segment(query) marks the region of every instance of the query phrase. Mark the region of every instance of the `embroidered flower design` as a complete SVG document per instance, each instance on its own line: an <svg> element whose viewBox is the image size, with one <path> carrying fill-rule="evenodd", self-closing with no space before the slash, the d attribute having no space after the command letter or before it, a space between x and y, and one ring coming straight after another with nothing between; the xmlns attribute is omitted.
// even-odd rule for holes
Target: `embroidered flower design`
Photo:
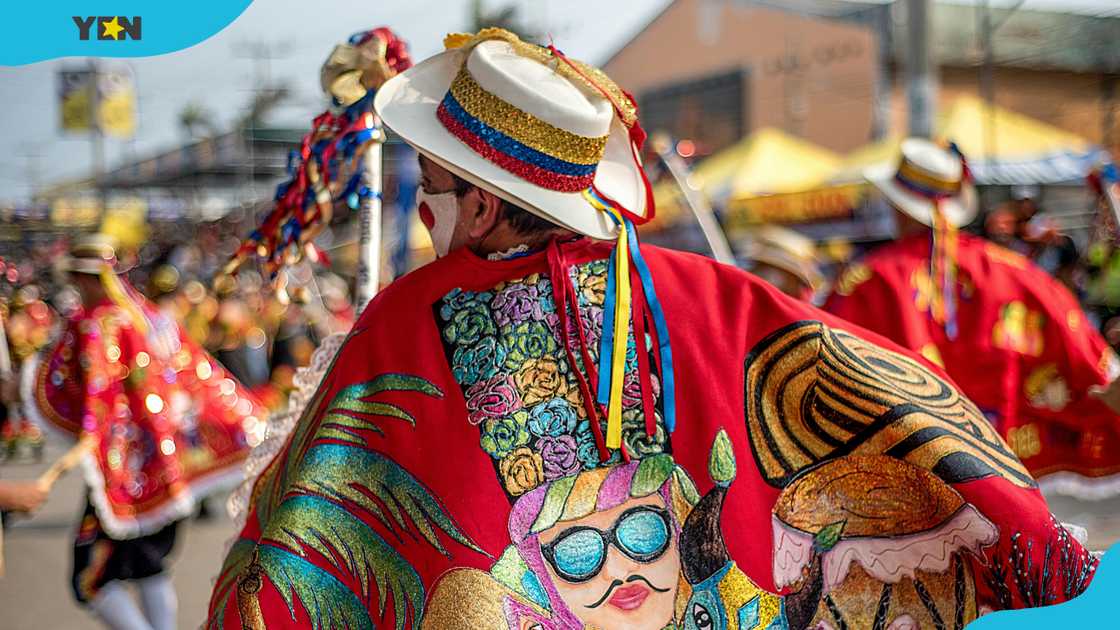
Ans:
<svg viewBox="0 0 1120 630"><path fill-rule="evenodd" d="M545 478L550 480L569 475L579 470L581 462L578 456L578 445L576 439L570 435L563 435L555 437L545 437L535 445L543 460L543 467Z"/></svg>
<svg viewBox="0 0 1120 630"><path fill-rule="evenodd" d="M483 430L480 443L483 449L495 459L502 459L515 450L529 443L530 436L525 425L528 415L525 411L518 411L510 416L488 420L483 425Z"/></svg>
<svg viewBox="0 0 1120 630"><path fill-rule="evenodd" d="M624 408L640 407L642 400L641 395L642 391L638 370L625 372L624 378L622 396L622 400ZM650 386L652 395L655 402L660 398L660 382L656 375L650 374ZM651 362L651 369L654 369L652 361Z"/></svg>
<svg viewBox="0 0 1120 630"><path fill-rule="evenodd" d="M637 409L622 412L622 439L629 454L632 458L641 458L651 455L664 453L666 445L666 434L663 422L659 414L655 411L655 430L653 435L648 434L643 413Z"/></svg>
<svg viewBox="0 0 1120 630"><path fill-rule="evenodd" d="M447 294L443 299L443 304L440 309L441 318L446 322L451 320L453 315L458 311L473 307L480 306L485 307L491 300L493 296L492 292L466 292L456 288Z"/></svg>
<svg viewBox="0 0 1120 630"><path fill-rule="evenodd" d="M503 458L499 465L499 471L508 494L512 496L519 496L539 486L544 480L544 466L542 456L526 447L522 447L513 451Z"/></svg>
<svg viewBox="0 0 1120 630"><path fill-rule="evenodd" d="M599 466L599 451L590 424L589 420L582 420L579 424L576 431L576 454L579 461L585 469L591 469Z"/></svg>
<svg viewBox="0 0 1120 630"><path fill-rule="evenodd" d="M585 275L581 273L579 292L581 297L585 299L588 304L600 306L604 303L606 284L606 279L605 275Z"/></svg>
<svg viewBox="0 0 1120 630"><path fill-rule="evenodd" d="M518 395L511 378L505 374L499 374L490 379L477 383L466 391L468 419L472 425L477 425L488 419L507 416L522 408L522 401Z"/></svg>
<svg viewBox="0 0 1120 630"><path fill-rule="evenodd" d="M486 306L482 304L475 304L453 313L444 330L444 337L448 344L465 346L478 343L482 338L497 334L497 328Z"/></svg>
<svg viewBox="0 0 1120 630"><path fill-rule="evenodd" d="M575 411L567 400L563 398L554 398L544 403L536 405L529 412L528 429L534 435L540 437L550 436L554 437L571 433L575 429L578 418Z"/></svg>
<svg viewBox="0 0 1120 630"><path fill-rule="evenodd" d="M473 346L467 346L456 348L452 360L452 372L457 382L464 387L469 387L483 380L490 379L497 373L499 366L505 363L507 355L506 349L498 341L495 337L485 337Z"/></svg>
<svg viewBox="0 0 1120 630"><path fill-rule="evenodd" d="M524 364L514 377L514 381L525 404L530 405L559 396L565 396L568 391L568 383L563 373L563 365L556 359L550 356L546 356L538 359L531 359Z"/></svg>
<svg viewBox="0 0 1120 630"><path fill-rule="evenodd" d="M545 317L541 304L537 284L515 283L508 286L496 294L491 305L495 320L500 327L514 326L519 323L528 320L541 320Z"/></svg>
<svg viewBox="0 0 1120 630"><path fill-rule="evenodd" d="M555 353L558 348L558 343L549 329L542 321L527 321L512 327L506 327L502 329L502 336L508 351L506 359L508 367L512 370L517 370L527 361Z"/></svg>

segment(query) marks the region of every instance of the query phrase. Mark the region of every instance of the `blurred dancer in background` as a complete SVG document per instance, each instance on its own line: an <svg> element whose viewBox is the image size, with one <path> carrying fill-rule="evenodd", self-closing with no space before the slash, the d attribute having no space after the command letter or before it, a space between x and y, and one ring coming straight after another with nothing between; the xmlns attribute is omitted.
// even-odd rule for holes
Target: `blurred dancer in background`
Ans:
<svg viewBox="0 0 1120 630"><path fill-rule="evenodd" d="M109 628L175 628L176 598L164 561L175 543L177 521L191 513L200 497L238 482L248 449L259 440L265 418L258 404L208 355L186 337L180 326L135 291L121 276L112 241L97 235L81 239L73 246L66 267L81 296L81 307L72 315L57 341L25 367L20 394L26 415L81 442L87 449L82 462L88 488L85 510L75 539L72 584L74 596ZM137 586L141 606L137 606L123 584L129 580Z"/></svg>

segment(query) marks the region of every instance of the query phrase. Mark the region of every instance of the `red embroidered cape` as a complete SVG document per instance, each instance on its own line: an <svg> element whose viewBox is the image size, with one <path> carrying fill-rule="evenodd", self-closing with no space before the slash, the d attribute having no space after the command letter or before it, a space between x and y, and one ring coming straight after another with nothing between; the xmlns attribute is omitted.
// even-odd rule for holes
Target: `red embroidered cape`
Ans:
<svg viewBox="0 0 1120 630"><path fill-rule="evenodd" d="M1120 491L1115 473L1120 473L1120 418L1087 392L1091 386L1105 384L1120 373L1115 354L1088 320L1074 297L1065 287L1022 256L976 236L960 234L958 262L959 336L950 341L943 328L929 317L929 238L919 234L882 247L847 269L823 308L834 314L879 333L906 348L924 354L942 366L987 416L1042 485L1055 484L1055 489L1090 498Z"/></svg>
<svg viewBox="0 0 1120 630"><path fill-rule="evenodd" d="M120 539L149 534L191 513L198 498L238 483L251 440L258 441L267 418L264 409L220 364L194 343L178 325L129 287L127 296L139 310L131 313L107 299L87 310L81 310L68 321L57 341L24 369L24 406L29 416L69 437L92 436L97 443L81 463L102 528L112 537Z"/></svg>
<svg viewBox="0 0 1120 630"><path fill-rule="evenodd" d="M1079 594L1090 580L1096 562L1057 525L1029 475L972 404L960 397L941 372L886 340L785 296L740 270L701 257L643 246L671 337L677 407L673 431L666 420L664 367L637 351L631 325L623 419L623 451L603 452L576 373L598 357L608 244L582 240L522 258L488 263L461 249L392 283L365 310L285 446L256 483L247 523L229 554L215 585L207 627L622 628L704 627L712 619L738 619L739 627L843 627L871 627L875 616L957 628L987 610L1055 603ZM604 536L605 562L596 566L589 546L573 556L556 542L594 529ZM633 537L622 521L642 513L646 536ZM647 385L632 377L647 358L657 378ZM656 401L651 414L640 393L648 386ZM563 303L579 305L578 319Z"/></svg>

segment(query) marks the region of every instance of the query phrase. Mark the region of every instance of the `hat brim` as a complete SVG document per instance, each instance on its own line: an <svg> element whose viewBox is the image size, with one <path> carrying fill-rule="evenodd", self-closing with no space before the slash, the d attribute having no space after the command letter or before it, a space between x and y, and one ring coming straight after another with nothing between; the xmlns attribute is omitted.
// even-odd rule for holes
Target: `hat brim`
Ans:
<svg viewBox="0 0 1120 630"><path fill-rule="evenodd" d="M884 164L870 167L864 171L864 177L884 195L892 205L900 211L928 227L933 227L933 217L934 201L907 190L896 182L895 177L897 170L896 166ZM965 226L975 219L978 209L975 187L966 183L959 195L941 200L940 205L944 217L955 227Z"/></svg>
<svg viewBox="0 0 1120 630"><path fill-rule="evenodd" d="M100 260L89 258L77 258L68 256L63 263L63 271L73 274L100 275L104 267L104 262ZM133 267L121 265L119 262L111 268L113 274L118 275L125 273Z"/></svg>
<svg viewBox="0 0 1120 630"><path fill-rule="evenodd" d="M763 264L785 271L795 276L806 285L815 290L821 285L823 278L813 264L808 261L797 259L784 253L774 251L770 249L764 249L750 254L747 258L752 265Z"/></svg>
<svg viewBox="0 0 1120 630"><path fill-rule="evenodd" d="M610 218L590 205L580 192L571 193L549 190L529 182L485 159L449 132L437 119L437 109L463 62L466 52L460 49L452 49L432 57L389 80L377 92L374 106L382 121L406 142L444 168L480 187L532 213L578 233L598 239L613 239L618 231ZM597 168L594 183L598 190L637 216L644 217L652 210L646 207L646 189L640 164L632 151L627 128L615 117L603 157Z"/></svg>

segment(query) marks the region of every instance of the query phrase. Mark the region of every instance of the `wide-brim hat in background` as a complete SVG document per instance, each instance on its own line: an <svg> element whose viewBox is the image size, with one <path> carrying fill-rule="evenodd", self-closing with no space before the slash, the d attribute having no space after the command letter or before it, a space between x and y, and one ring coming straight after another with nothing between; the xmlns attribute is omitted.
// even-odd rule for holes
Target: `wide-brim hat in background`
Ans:
<svg viewBox="0 0 1120 630"><path fill-rule="evenodd" d="M823 283L823 277L819 270L815 244L807 237L797 232L777 225L768 224L749 230L737 243L740 254L750 264L764 264L791 273L814 291Z"/></svg>
<svg viewBox="0 0 1120 630"><path fill-rule="evenodd" d="M895 208L927 226L934 227L934 209L939 208L944 218L955 227L967 225L976 217L978 206L975 188L964 176L965 172L964 164L959 156L926 139L910 138L901 143L901 158L898 165L880 165L867 169L863 176L880 191Z"/></svg>
<svg viewBox="0 0 1120 630"><path fill-rule="evenodd" d="M100 275L107 267L116 274L125 271L118 260L116 249L117 245L115 239L110 236L100 233L82 235L76 238L70 246L68 254L63 263L63 270L70 273Z"/></svg>
<svg viewBox="0 0 1120 630"><path fill-rule="evenodd" d="M640 219L651 215L649 189L630 133L637 116L631 100L600 71L548 49L529 44L500 29L487 29L474 36L449 36L447 49L389 80L376 92L375 109L385 124L421 153L462 178L534 214L576 232L598 239L613 239L618 232L613 220L591 204L585 191L591 187Z"/></svg>

